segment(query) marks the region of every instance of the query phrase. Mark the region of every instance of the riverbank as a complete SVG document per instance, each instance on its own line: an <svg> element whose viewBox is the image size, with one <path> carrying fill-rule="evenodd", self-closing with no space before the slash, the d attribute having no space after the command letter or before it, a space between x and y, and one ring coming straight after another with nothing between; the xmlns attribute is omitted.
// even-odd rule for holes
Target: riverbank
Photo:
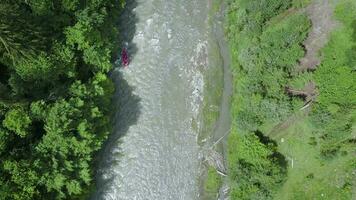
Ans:
<svg viewBox="0 0 356 200"><path fill-rule="evenodd" d="M218 162L225 166L226 137L229 132L231 120L230 119L230 99L232 88L232 84L230 68L230 59L227 45L225 41L224 29L223 28L225 12L224 1L211 1L210 4L211 5L209 19L211 30L212 41L210 43L210 53L209 60L215 61L215 63L210 63L209 68L206 72L205 77L206 91L204 94L204 101L202 114L205 123L203 123L204 127L203 133L205 143L202 148L209 149L213 149L215 155L221 158L210 158L214 162ZM201 181L201 199L217 199L219 195L220 197L225 195L220 190L225 183L225 177L221 175L227 171L219 171L220 169L209 165L207 161L209 158L205 158L205 170L203 170ZM209 150L204 150L210 153L209 157L214 157ZM213 87L215 90L208 89Z"/></svg>

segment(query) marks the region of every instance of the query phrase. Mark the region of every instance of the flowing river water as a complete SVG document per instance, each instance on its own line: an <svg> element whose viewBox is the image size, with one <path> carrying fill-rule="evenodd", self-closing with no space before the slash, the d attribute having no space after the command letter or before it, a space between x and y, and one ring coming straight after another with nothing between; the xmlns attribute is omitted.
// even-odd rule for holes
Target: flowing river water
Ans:
<svg viewBox="0 0 356 200"><path fill-rule="evenodd" d="M204 79L202 71L209 66L209 42L212 41L211 24L208 19L209 7L209 0L128 0L127 5L122 17L120 26L124 41L128 42L128 51L132 59L130 65L126 68L118 68L111 74L117 87L115 102L118 108L115 118L115 128L100 156L96 192L91 199L122 200L192 200L199 199L199 178L201 171L201 148L198 144L197 138L200 127L200 114L204 88Z"/></svg>

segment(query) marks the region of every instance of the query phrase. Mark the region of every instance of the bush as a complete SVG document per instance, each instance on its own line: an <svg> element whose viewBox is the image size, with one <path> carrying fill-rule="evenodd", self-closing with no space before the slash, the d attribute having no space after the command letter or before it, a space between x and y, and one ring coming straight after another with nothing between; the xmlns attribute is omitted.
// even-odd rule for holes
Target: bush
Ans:
<svg viewBox="0 0 356 200"><path fill-rule="evenodd" d="M274 193L283 182L286 174L286 167L284 158L277 156L276 146L272 141L260 141L265 140L252 133L241 136L233 132L229 139L229 149L228 154L230 174L229 175L233 180L234 182L231 189L231 199L272 199ZM281 162L285 164L281 166Z"/></svg>

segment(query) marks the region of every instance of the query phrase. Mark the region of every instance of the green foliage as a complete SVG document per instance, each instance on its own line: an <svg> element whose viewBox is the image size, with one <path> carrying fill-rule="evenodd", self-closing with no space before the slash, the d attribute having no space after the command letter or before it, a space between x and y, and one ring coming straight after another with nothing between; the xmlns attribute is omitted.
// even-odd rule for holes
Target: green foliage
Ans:
<svg viewBox="0 0 356 200"><path fill-rule="evenodd" d="M222 183L222 179L221 177L213 167L209 167L207 175L207 179L205 183L204 188L206 192L211 194L215 197L217 193L218 193Z"/></svg>
<svg viewBox="0 0 356 200"><path fill-rule="evenodd" d="M115 45L118 31L116 27L117 17L125 1L119 0L74 1L63 0L59 1L47 0L21 0L11 1L5 0L0 3L0 128L0 199L28 200L33 199L82 199L92 186L93 172L92 168L94 155L100 148L110 131L111 99L114 89L113 84L106 74L112 67L110 61Z"/></svg>
<svg viewBox="0 0 356 200"><path fill-rule="evenodd" d="M232 189L231 194L232 199L271 199L285 179L286 171L284 157L277 152L276 145L263 135L267 133L270 127L284 120L292 114L300 103L298 99L289 97L285 91L285 87L290 84L293 68L297 65L297 61L305 54L301 44L306 37L311 24L309 20L304 14L288 12L289 8L294 5L295 1L269 0L262 1L252 0L230 0L229 7L227 32L233 61L232 69L234 78L234 90L232 106L234 132L229 139L229 166ZM284 18L275 19L281 14Z"/></svg>
<svg viewBox="0 0 356 200"><path fill-rule="evenodd" d="M29 0L31 1L27 1L27 3L35 13L40 14L44 14L50 10L53 5L53 2L50 0Z"/></svg>
<svg viewBox="0 0 356 200"><path fill-rule="evenodd" d="M293 69L304 53L301 43L306 37L310 24L305 15L295 12L295 8L305 7L310 1L299 0L287 1L268 1L271 4L280 5L280 2L286 3L286 7L282 6L280 10L270 9L275 7L264 5L265 1L254 1L230 0L227 30L233 62L234 88L232 107L233 120L234 124L232 133L229 139L229 165L231 184L231 199L350 199L355 178L353 173L355 166L355 147L356 89L355 85L356 47L356 3L351 0L343 0L339 2L336 11L336 16L343 24L332 34L328 45L321 51L323 61L314 73L306 72L299 74L294 74ZM314 81L317 86L319 95L313 105L309 117L297 111L305 104L300 98L286 96L285 87L290 86L297 89L302 89L309 81ZM273 136L276 141L280 141L277 152L277 145L264 137L280 122L284 122L279 133ZM289 162L294 162L294 167L289 165L288 172L284 171L287 163L274 160L270 155L279 155L278 158L284 158L278 152L288 157ZM255 5L259 2L266 8L258 10ZM266 170L270 168L273 172Z"/></svg>
<svg viewBox="0 0 356 200"><path fill-rule="evenodd" d="M43 40L45 37L42 32L41 27L36 27L36 22L26 16L26 12L18 4L14 4L6 1L0 4L0 57L9 59L14 62L24 58L32 55L39 49L43 49L45 45L44 46Z"/></svg>
<svg viewBox="0 0 356 200"><path fill-rule="evenodd" d="M268 26L261 36L261 42L262 50L261 54L265 70L269 70L270 67L277 68L278 71L274 71L272 72L274 76L277 74L276 80L283 78L278 78L278 73L287 72L291 72L297 61L300 58L304 55L304 51L300 45L306 37L308 30L310 26L310 23L306 16L301 14L294 14L287 17L282 21L271 26Z"/></svg>
<svg viewBox="0 0 356 200"><path fill-rule="evenodd" d="M30 126L31 122L31 121L26 111L22 108L14 108L6 113L5 118L3 121L3 126L21 137L25 137L27 135L29 126Z"/></svg>
<svg viewBox="0 0 356 200"><path fill-rule="evenodd" d="M313 75L312 73L304 72L300 74L290 81L289 84L292 88L297 89L303 89L307 83L308 84L311 81L313 81Z"/></svg>
<svg viewBox="0 0 356 200"><path fill-rule="evenodd" d="M329 159L346 152L352 151L351 145L348 141L353 138L353 129L356 117L356 84L355 86L356 79L355 72L356 60L353 58L356 53L356 29L355 25L356 15L356 3L348 0L343 0L338 5L336 9L336 16L344 25L338 30L334 31L327 46L322 51L323 57L323 61L315 73L314 77L317 83L320 93L317 100L317 104L314 109L312 115L314 124L317 129L316 133L323 138L322 141L321 153L323 157Z"/></svg>
<svg viewBox="0 0 356 200"><path fill-rule="evenodd" d="M232 1L230 4L228 37L229 37L231 50L234 61L233 70L236 79L235 86L236 94L233 100L236 104L236 119L238 131L243 132L256 131L261 125L269 123L275 123L284 119L292 113L295 107L289 100L290 99L284 91L289 81L292 69L296 64L298 59L304 55L304 51L301 45L300 45L305 38L310 26L310 22L304 14L293 14L285 17L284 19L267 26L267 21L287 9L291 2L285 1ZM255 18L257 17L260 23L256 23ZM238 13L246 12L243 16ZM250 6L256 9L250 10Z"/></svg>
<svg viewBox="0 0 356 200"><path fill-rule="evenodd" d="M264 138L260 138L254 134L250 134L242 136L232 132L229 139L229 149L228 154L230 173L229 175L232 179L237 181L232 184L231 193L231 199L271 199L276 190L283 182L285 178L286 170L281 164L281 162L285 162L279 155L276 150L276 145L270 141L260 141Z"/></svg>
<svg viewBox="0 0 356 200"><path fill-rule="evenodd" d="M293 0L293 7L298 8L303 8L310 4L312 0Z"/></svg>

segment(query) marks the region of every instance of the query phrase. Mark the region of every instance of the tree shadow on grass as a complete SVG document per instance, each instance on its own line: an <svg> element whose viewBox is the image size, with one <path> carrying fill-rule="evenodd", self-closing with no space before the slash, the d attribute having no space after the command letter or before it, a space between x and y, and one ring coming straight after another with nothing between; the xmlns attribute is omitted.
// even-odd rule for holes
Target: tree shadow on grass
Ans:
<svg viewBox="0 0 356 200"><path fill-rule="evenodd" d="M260 142L266 146L267 147L271 149L273 153L269 156L269 159L279 165L283 171L286 171L288 166L288 163L285 156L282 153L278 152L277 147L278 145L276 141L262 133L260 130L256 130L258 131L255 131L255 135L259 138Z"/></svg>

